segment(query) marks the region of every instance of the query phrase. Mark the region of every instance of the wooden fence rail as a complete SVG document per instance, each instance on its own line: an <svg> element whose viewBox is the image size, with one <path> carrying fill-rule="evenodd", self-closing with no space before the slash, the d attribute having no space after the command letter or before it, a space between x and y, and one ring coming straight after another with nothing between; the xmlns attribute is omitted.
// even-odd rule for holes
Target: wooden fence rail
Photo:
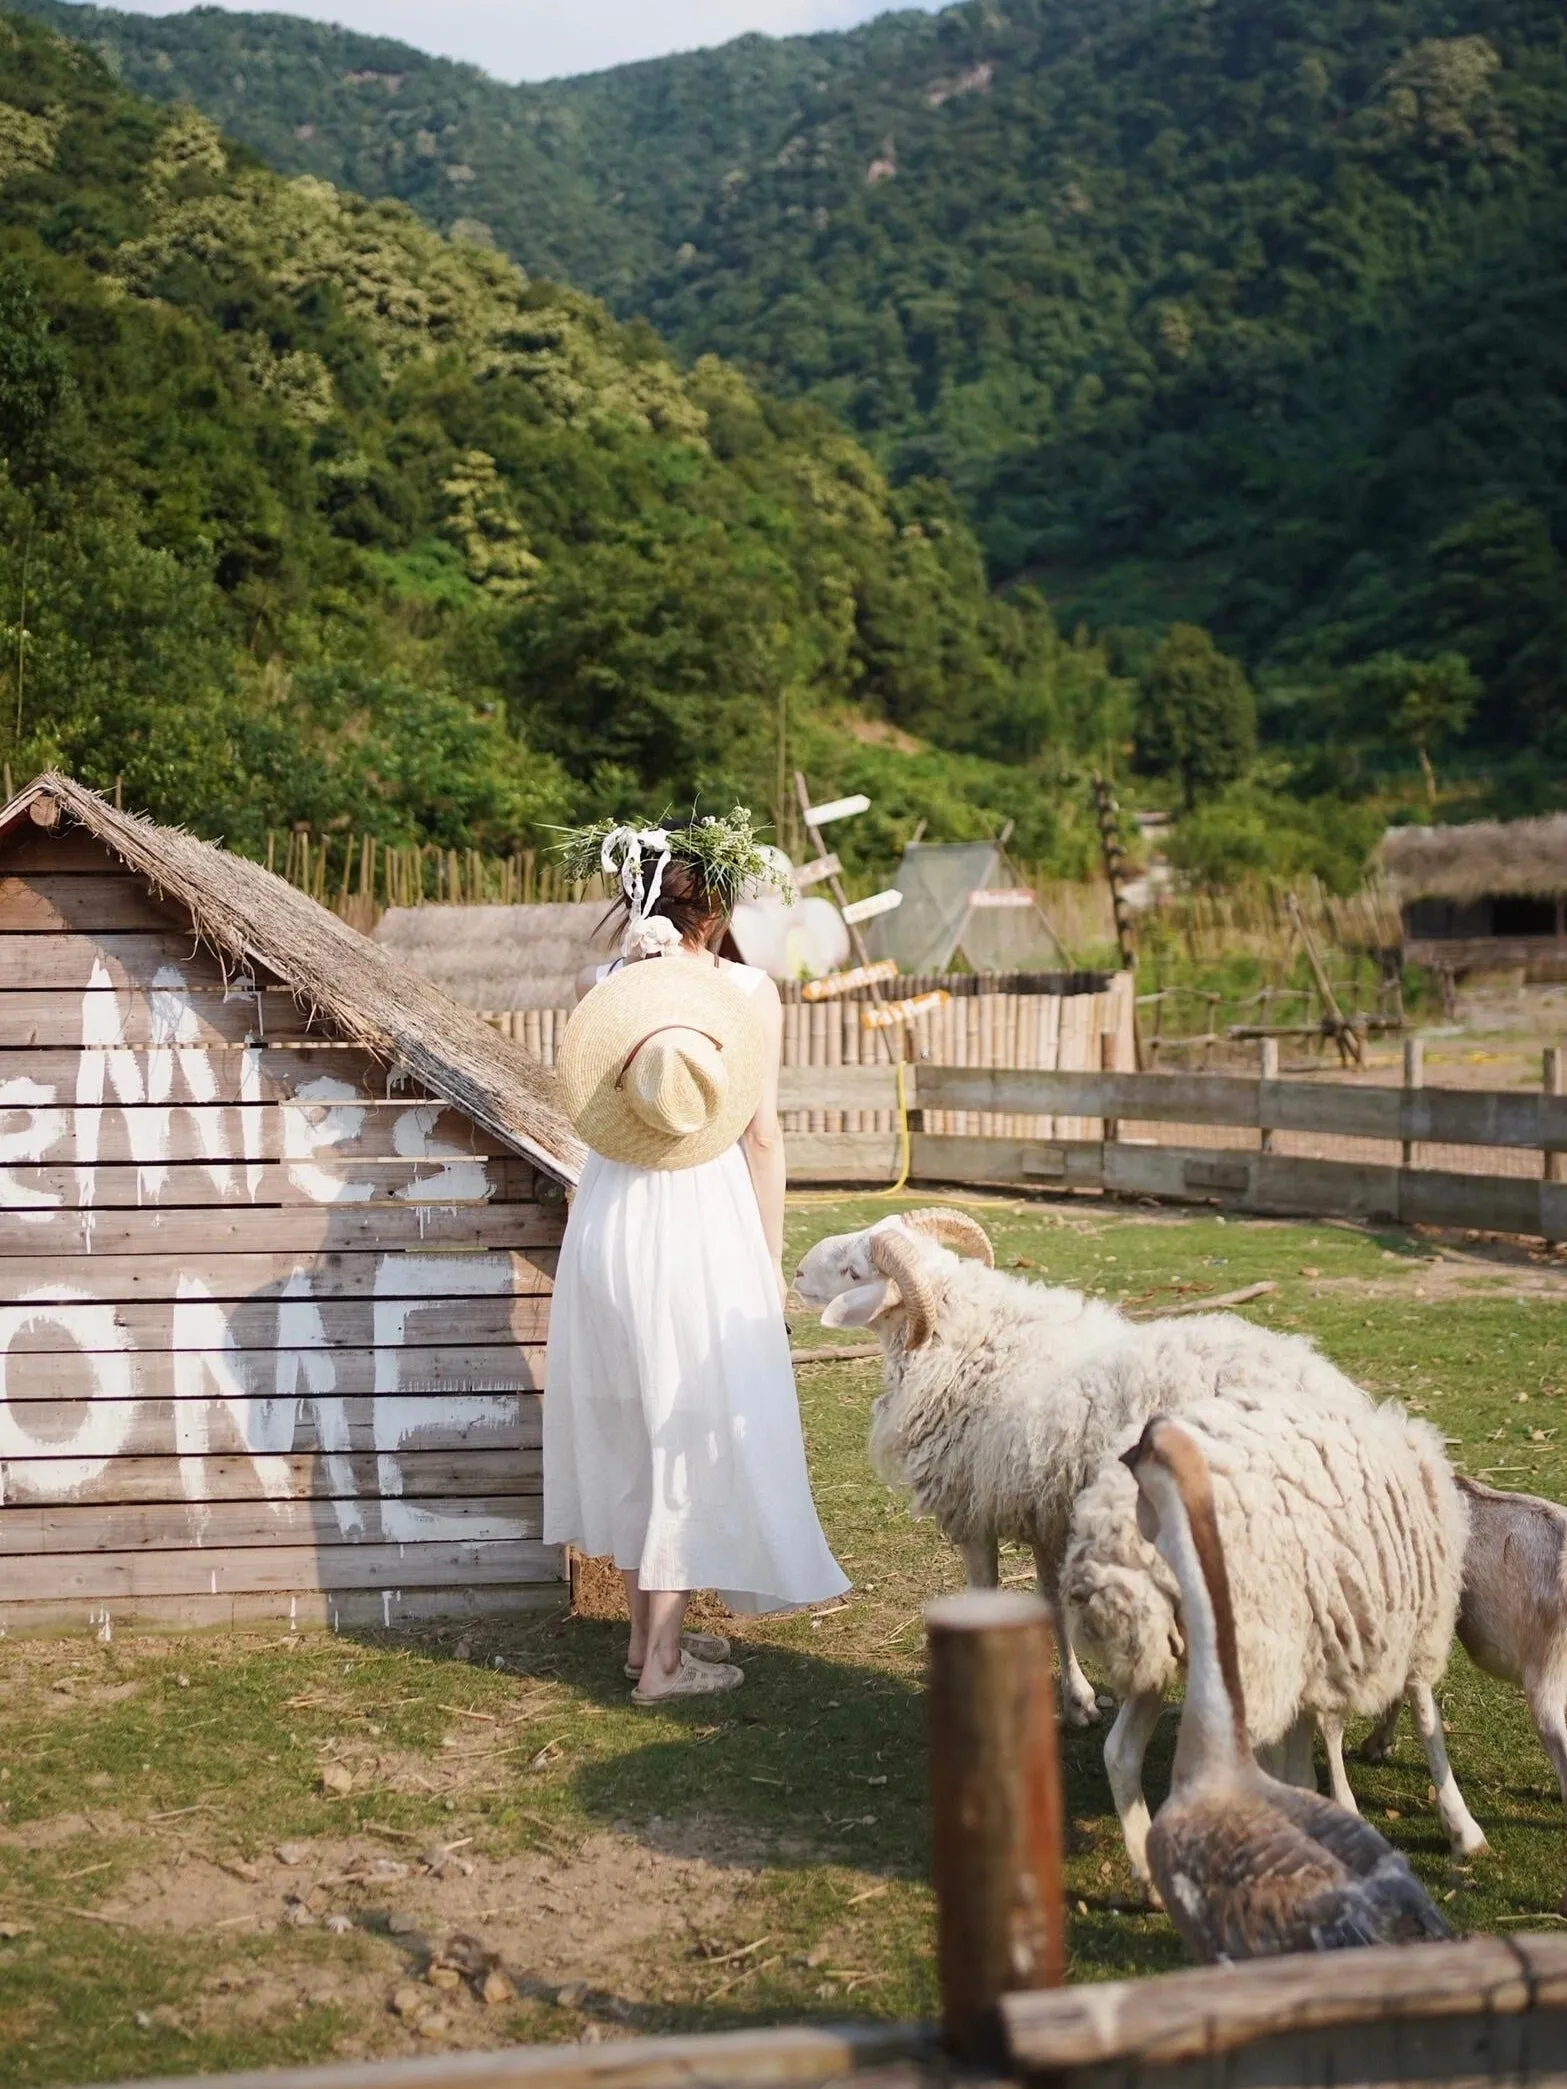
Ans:
<svg viewBox="0 0 1567 2089"><path fill-rule="evenodd" d="M921 1183L1031 1184L1182 1201L1220 1199L1256 1213L1380 1219L1567 1239L1567 1185L1556 1157L1567 1152L1567 1096L1549 1092L1501 1092L1214 1076L919 1065L906 1070L906 1099L910 1108L910 1180ZM823 1112L886 1112L897 1107L893 1068L785 1068L781 1081L791 1180L865 1186L892 1180L901 1158L897 1133L835 1133L803 1128ZM1537 1160L1528 1174L1418 1165L1423 1147L1505 1150ZM1247 1147L1169 1144L1128 1135L1133 1124L1170 1124L1256 1131L1262 1139ZM1388 1158L1321 1158L1272 1150L1270 1135L1284 1132L1379 1143ZM944 1123L957 1114L1012 1127L1001 1137L926 1130L932 1112Z"/></svg>

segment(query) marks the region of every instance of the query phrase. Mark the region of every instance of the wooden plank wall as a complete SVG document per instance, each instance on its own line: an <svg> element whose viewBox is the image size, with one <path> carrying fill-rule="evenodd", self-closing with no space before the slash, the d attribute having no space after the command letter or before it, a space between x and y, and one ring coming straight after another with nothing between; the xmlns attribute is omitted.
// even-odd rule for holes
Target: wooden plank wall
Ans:
<svg viewBox="0 0 1567 2089"><path fill-rule="evenodd" d="M140 1619L178 1625L273 1617L341 1624L524 1607L561 1598L562 1560L541 1542L540 1407L549 1298L565 1206L558 1187L438 1097L390 1085L383 1069L300 1007L279 980L228 977L185 920L86 836L28 831L0 845L0 1628Z"/></svg>

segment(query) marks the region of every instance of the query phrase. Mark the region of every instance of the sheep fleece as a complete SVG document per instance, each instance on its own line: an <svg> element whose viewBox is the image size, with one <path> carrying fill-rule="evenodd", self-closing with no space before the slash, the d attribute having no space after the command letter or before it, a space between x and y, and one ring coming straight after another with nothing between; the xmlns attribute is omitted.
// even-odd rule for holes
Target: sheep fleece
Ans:
<svg viewBox="0 0 1567 2089"><path fill-rule="evenodd" d="M1326 1406L1362 1415L1371 1409L1365 1395L1306 1340L1218 1313L1135 1325L1112 1306L1065 1288L1029 1283L942 1252L927 1258L938 1295L938 1341L905 1353L899 1329L887 1336L886 1389L873 1406L868 1450L872 1466L889 1483L907 1488L919 1513L931 1516L954 1544L996 1535L1031 1543L1056 1562L1065 1554L1075 1499L1129 1427L1158 1413L1183 1414L1197 1402L1215 1397L1267 1396L1292 1412Z"/></svg>
<svg viewBox="0 0 1567 2089"><path fill-rule="evenodd" d="M1300 1711L1375 1716L1413 1681L1437 1682L1444 1669L1458 1611L1468 1516L1436 1432L1391 1402L1378 1408L1330 1405L1289 1412L1276 1401L1232 1395L1181 1411L1208 1458L1233 1603L1248 1727L1254 1746L1280 1740ZM1062 1584L1080 1651L1098 1656L1117 1695L1163 1690L1174 1675L1182 1647L1174 1576L1136 1528L1136 1482L1116 1458L1099 1470L1076 1504ZM1118 1450L1136 1440L1136 1429L1126 1432Z"/></svg>

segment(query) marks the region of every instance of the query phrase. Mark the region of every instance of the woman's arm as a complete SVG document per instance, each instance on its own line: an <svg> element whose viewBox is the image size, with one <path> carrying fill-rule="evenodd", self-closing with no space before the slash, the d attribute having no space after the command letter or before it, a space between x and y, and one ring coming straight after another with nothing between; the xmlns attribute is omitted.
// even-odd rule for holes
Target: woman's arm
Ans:
<svg viewBox="0 0 1567 2089"><path fill-rule="evenodd" d="M765 1048L763 1090L756 1112L743 1136L742 1144L756 1196L768 1249L779 1269L780 1294L787 1293L787 1282L782 1273L786 1162L778 1109L779 1076L782 1042L782 1009L776 986L768 979L756 992L764 1027Z"/></svg>

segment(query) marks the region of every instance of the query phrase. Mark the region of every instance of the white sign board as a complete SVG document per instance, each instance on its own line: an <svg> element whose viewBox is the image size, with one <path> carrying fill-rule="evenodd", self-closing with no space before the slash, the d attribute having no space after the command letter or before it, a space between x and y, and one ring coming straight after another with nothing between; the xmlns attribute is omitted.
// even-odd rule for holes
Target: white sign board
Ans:
<svg viewBox="0 0 1567 2089"><path fill-rule="evenodd" d="M808 828L817 829L832 822L869 811L871 801L862 793L829 802L819 807L807 808L803 815L804 823Z"/></svg>
<svg viewBox="0 0 1567 2089"><path fill-rule="evenodd" d="M893 887L844 907L842 913L844 921L851 926L894 911L903 904L904 894L899 890Z"/></svg>
<svg viewBox="0 0 1567 2089"><path fill-rule="evenodd" d="M791 871L792 881L797 892L804 892L815 885L841 873L842 866L839 857L832 852Z"/></svg>

